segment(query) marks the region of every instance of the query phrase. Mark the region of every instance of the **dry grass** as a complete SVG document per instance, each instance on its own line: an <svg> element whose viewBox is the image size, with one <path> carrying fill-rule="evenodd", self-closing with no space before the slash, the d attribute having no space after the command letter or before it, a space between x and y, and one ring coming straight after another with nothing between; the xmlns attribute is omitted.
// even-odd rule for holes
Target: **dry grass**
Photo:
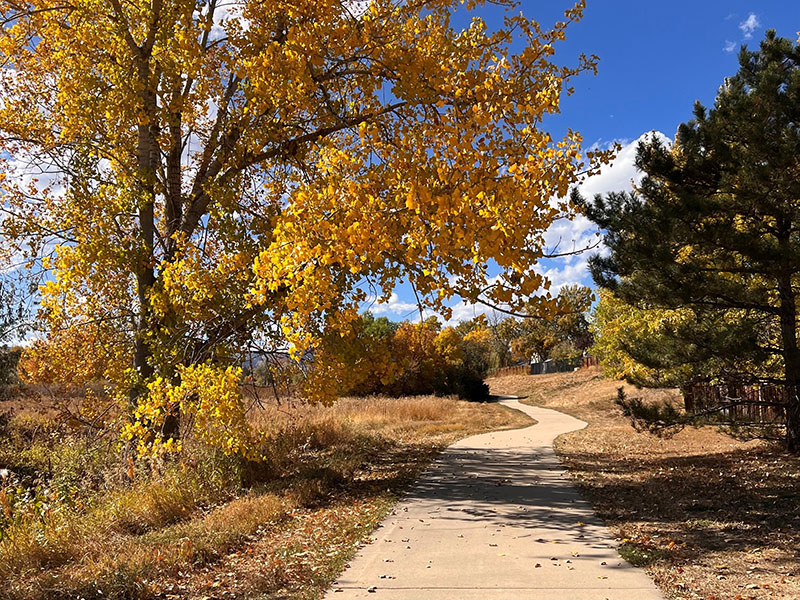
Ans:
<svg viewBox="0 0 800 600"><path fill-rule="evenodd" d="M492 380L492 393L530 395L528 402L572 414L590 423L586 429L559 437L556 448L589 499L622 542L621 555L646 568L669 599L800 599L800 460L765 442L736 440L709 427L685 429L672 438L661 438L645 433L636 433L614 404L619 382L604 379L596 368L569 373L537 376L513 376ZM678 400L676 390L638 390L625 384L627 395L641 397L646 401Z"/></svg>
<svg viewBox="0 0 800 600"><path fill-rule="evenodd" d="M270 433L265 462L255 464L227 459L196 448L180 462L162 465L159 473L145 473L138 464L133 482L123 475L133 469L110 447L89 447L79 432L55 426L37 406L38 416L17 416L0 435L0 468L10 468L17 480L1 482L0 549L0 598L35 600L54 598L253 597L308 598L317 597L393 503L398 493L443 446L472 433L531 424L527 417L499 405L469 403L447 398L344 399L331 407L286 403L269 405L252 414L253 424Z"/></svg>

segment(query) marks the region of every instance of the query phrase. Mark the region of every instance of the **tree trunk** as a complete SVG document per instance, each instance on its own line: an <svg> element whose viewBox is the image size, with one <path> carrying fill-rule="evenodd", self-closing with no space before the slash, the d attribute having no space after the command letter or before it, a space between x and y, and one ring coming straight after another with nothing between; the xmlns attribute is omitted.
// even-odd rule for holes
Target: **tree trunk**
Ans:
<svg viewBox="0 0 800 600"><path fill-rule="evenodd" d="M783 354L785 366L785 382L787 394L786 415L786 440L789 451L795 453L800 453L800 399L798 395L800 380L800 351L798 347L796 318L797 320L796 300L792 285L792 273L788 271L778 276L778 287L780 303L780 322Z"/></svg>
<svg viewBox="0 0 800 600"><path fill-rule="evenodd" d="M141 124L138 128L137 153L137 192L140 247L135 267L139 313L136 324L134 354L134 368L136 375L136 380L130 391L130 407L134 410L145 391L145 383L154 373L150 358L151 353L147 338L152 329L152 313L148 294L155 283L154 256L155 217L154 211L155 199L155 174L158 157L157 132L154 124ZM142 91L143 109L146 113L155 114L156 108L156 98L154 93L147 91ZM140 77L143 85L147 86L149 69L143 68Z"/></svg>

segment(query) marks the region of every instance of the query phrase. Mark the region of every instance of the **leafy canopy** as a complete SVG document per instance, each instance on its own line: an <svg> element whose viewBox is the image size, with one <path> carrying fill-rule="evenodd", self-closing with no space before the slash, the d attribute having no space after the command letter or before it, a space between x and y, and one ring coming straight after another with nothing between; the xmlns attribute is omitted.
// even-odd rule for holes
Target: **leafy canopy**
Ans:
<svg viewBox="0 0 800 600"><path fill-rule="evenodd" d="M531 302L527 308L529 315L535 318L527 318L520 321L512 321L516 327L516 335L512 342L513 353L529 358L536 355L538 361L573 358L581 355L592 343L588 320L588 310L594 297L591 289L585 286L573 285L561 288L555 299L562 313L548 319L537 318L535 301Z"/></svg>
<svg viewBox="0 0 800 600"><path fill-rule="evenodd" d="M374 294L386 301L398 281L409 281L423 304L448 316L447 300L455 296L518 305L518 297L549 285L535 267L544 254L542 234L555 219L575 214L566 190L608 156L582 154L577 132L555 141L541 125L546 115L556 113L569 78L596 67L594 56L569 69L553 62L553 54L568 25L582 17L583 0L549 31L518 12L519 1L496 1L508 10L503 26L493 32L476 16L464 29L452 25L454 10L473 11L484 2L447 0L344 2L340 0L73 0L6 1L0 4L0 87L0 149L4 226L26 257L51 271L41 299L52 331L67 331L98 322L96 343L119 358L107 372L119 394L129 396L132 413L146 413L154 431L160 418L180 416L182 404L165 389L188 377L187 394L204 399L203 385L229 389L230 370L252 344L289 349L297 360L306 358L329 331L346 335L362 303ZM534 299L531 309L546 315L557 308L547 293ZM220 413L229 415L242 400L225 392ZM486 271L491 260L501 268L499 279L490 282ZM45 176L31 173L37 164Z"/></svg>

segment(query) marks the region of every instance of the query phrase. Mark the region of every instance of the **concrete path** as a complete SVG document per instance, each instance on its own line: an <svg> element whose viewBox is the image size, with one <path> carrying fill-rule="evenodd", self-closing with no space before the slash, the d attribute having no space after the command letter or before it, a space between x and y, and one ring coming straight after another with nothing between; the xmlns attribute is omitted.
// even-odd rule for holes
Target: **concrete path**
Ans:
<svg viewBox="0 0 800 600"><path fill-rule="evenodd" d="M664 600L660 593L645 573L620 559L613 538L585 500L581 499L551 446L557 435L584 427L586 423L556 411L528 406L514 400L503 400L504 405L524 412L539 422L525 429L484 434L465 439L448 448L420 479L379 528L372 543L363 548L327 594L326 600L365 598L400 600L485 600L500 599L539 600Z"/></svg>

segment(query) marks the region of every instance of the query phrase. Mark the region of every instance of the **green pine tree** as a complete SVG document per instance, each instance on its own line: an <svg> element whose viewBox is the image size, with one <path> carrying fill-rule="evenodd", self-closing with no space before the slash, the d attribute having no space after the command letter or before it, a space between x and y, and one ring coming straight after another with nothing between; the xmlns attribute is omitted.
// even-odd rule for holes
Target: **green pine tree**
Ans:
<svg viewBox="0 0 800 600"><path fill-rule="evenodd" d="M710 111L698 103L692 120L680 126L672 148L655 139L639 145L636 166L646 174L634 194L609 194L586 206L590 218L607 231L606 242L610 253L592 258L590 268L596 282L627 302L642 307L673 308L692 307L705 323L715 323L703 336L714 343L697 344L708 361L710 352L726 359L759 357L763 364L779 363L779 380L788 390L786 442L792 451L800 452L800 353L797 336L797 301L800 276L800 47L769 30L758 51L740 50L738 73L723 84ZM748 376L770 379L769 369ZM702 328L683 333L699 339Z"/></svg>

